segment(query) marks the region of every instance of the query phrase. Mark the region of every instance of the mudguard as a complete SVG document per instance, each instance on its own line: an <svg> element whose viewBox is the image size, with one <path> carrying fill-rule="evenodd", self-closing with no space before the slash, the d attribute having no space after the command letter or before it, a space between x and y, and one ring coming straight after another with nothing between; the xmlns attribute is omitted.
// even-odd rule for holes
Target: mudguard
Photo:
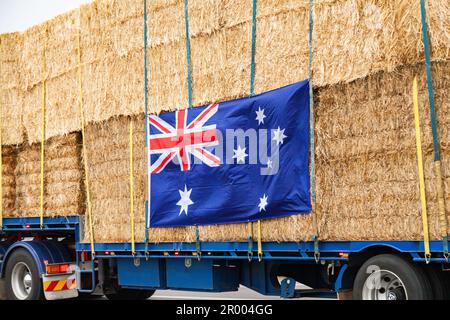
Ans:
<svg viewBox="0 0 450 320"><path fill-rule="evenodd" d="M70 262L71 258L69 252L63 245L56 241L51 241L46 240L42 241L22 241L16 242L10 245L7 249L4 255L3 262L1 265L0 274L0 278L3 278L5 275L5 267L9 258L13 252L17 249L22 248L28 251L32 256L35 260L41 277L45 274L46 266L45 268L46 263L59 263ZM1 248L0 251L1 254Z"/></svg>

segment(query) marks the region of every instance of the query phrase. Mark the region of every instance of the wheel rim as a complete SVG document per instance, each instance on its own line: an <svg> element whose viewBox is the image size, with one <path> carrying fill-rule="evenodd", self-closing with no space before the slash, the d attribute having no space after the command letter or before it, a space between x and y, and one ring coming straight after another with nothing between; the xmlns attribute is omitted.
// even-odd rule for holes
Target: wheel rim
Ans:
<svg viewBox="0 0 450 320"><path fill-rule="evenodd" d="M12 271L11 282L12 289L14 294L18 299L23 300L27 299L31 293L32 287L32 276L29 267L23 262L18 262L14 267Z"/></svg>
<svg viewBox="0 0 450 320"><path fill-rule="evenodd" d="M364 284L362 292L362 296L363 300L408 300L408 296L404 284L399 276L392 272L388 270L376 270L369 275Z"/></svg>

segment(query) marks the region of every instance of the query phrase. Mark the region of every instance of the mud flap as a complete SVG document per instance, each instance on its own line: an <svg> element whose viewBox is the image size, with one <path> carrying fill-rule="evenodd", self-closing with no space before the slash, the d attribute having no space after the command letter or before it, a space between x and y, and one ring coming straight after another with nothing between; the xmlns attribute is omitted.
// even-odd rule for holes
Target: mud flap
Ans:
<svg viewBox="0 0 450 320"><path fill-rule="evenodd" d="M74 298L78 297L78 294L75 270L67 274L49 275L44 275L42 277L44 293L46 300L56 300Z"/></svg>

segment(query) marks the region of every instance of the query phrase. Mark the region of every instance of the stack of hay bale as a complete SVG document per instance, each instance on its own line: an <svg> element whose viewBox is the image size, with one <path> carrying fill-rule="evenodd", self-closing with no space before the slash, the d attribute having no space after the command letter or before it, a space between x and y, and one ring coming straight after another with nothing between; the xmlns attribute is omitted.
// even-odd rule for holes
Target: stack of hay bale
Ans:
<svg viewBox="0 0 450 320"><path fill-rule="evenodd" d="M83 214L84 210L83 172L82 171L80 133L73 133L66 136L58 136L52 138L45 142L44 177L44 212L45 216L62 216ZM29 145L24 143L19 150L15 169L16 189L16 216L40 216L41 176L40 166L41 160L41 145L37 143Z"/></svg>
<svg viewBox="0 0 450 320"><path fill-rule="evenodd" d="M10 190L14 190L14 200L6 202L12 207L4 212L4 216L32 216L36 217L40 215L41 173L41 147L42 121L41 114L43 83L45 79L46 96L44 159L44 216L58 216L83 214L85 205L84 195L80 132L75 132L79 127L77 84L76 73L76 42L70 47L70 41L76 39L72 32L78 28L77 15L73 12L61 16L49 22L32 28L22 35L14 34L14 39L8 42L10 35L2 35L0 39L3 49L1 57L8 57L8 53L15 59L9 73L3 73L1 89L16 90L2 99L3 116L2 121L4 135L3 144L18 146L13 154L11 150L3 160L3 186L8 182L12 185L2 191L4 200L12 195ZM2 60L2 68L8 67L8 61ZM14 161L10 159L14 153Z"/></svg>
<svg viewBox="0 0 450 320"><path fill-rule="evenodd" d="M435 183L432 165L432 143L423 58L419 3L406 0L342 0L336 1L318 0L314 2L313 75L315 116L317 201L313 214L317 215L320 239L329 240L422 239L422 231L411 93L413 75L418 75L427 193L431 238L440 239ZM25 109L20 124L30 143L40 142L40 95L42 76L42 48L47 48L48 110L46 140L81 129L78 111L77 38L80 31L81 69L86 126L87 169L90 177L95 242L127 242L131 240L129 166L129 124L134 123L134 157L136 241L144 241L147 159L145 145L143 75L143 15L142 0L100 0L26 31L17 43L23 42L23 92ZM248 95L250 86L252 0L197 0L189 2L193 99L194 106L227 100ZM286 0L260 0L258 4L256 48L255 92L259 93L309 78L308 1ZM187 75L183 0L159 0L148 2L149 84L150 113L158 113L187 107ZM432 51L433 71L446 200L450 194L449 108L450 40L448 32L449 4L443 0L427 1L428 22ZM262 221L262 233L264 241L295 241L310 240L313 233L311 214ZM244 224L199 227L201 241L246 241L248 227ZM149 230L150 241L194 241L195 228L183 228L153 228ZM17 172L23 168L20 154ZM79 214L83 206L75 210Z"/></svg>
<svg viewBox="0 0 450 320"><path fill-rule="evenodd" d="M5 216L14 216L16 212L15 200L16 202L16 186L14 173L16 165L16 158L17 150L16 145L20 144L23 140L22 129L22 106L23 96L21 88L21 81L19 69L20 69L20 54L23 42L19 33L12 33L8 34L4 34L0 36L0 115L2 125L0 129L1 140L2 146L1 150L2 154L2 188L3 206L2 211Z"/></svg>

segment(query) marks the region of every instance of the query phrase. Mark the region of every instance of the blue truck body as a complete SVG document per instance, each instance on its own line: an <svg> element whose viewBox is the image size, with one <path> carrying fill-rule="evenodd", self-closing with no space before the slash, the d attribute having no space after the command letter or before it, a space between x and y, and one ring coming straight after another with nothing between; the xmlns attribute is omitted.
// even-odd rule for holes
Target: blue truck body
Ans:
<svg viewBox="0 0 450 320"><path fill-rule="evenodd" d="M238 290L239 286L243 285L265 295L279 295L283 297L300 296L290 281L276 281L273 272L282 266L283 270L300 269L309 279L322 278L325 271L332 281L314 280L309 281L311 295L328 297L351 287L354 276L350 271L352 267L352 257L368 255L364 259L377 253L394 253L407 256L414 262L425 263L423 241L319 241L320 259L314 255L315 241L299 242L262 242L262 256L258 256L256 243L249 246L249 242L149 243L136 243L134 254L131 243L95 243L95 255L91 251L91 244L81 242L81 221L79 216L64 217L44 218L44 224L41 228L39 218L5 218L3 222L3 240L0 244L1 276L5 275L4 267L10 254L19 247L29 250L38 262L40 274L44 274L45 264L68 262L71 258L77 266L79 280L76 286L79 292L92 293L105 276L99 271L106 267L114 271L114 277L121 288L144 290L174 289L179 290L220 292ZM432 255L431 262L445 266L447 262L443 254L443 241L431 241L430 246ZM88 257L87 261L82 261L81 257ZM305 290L302 295L309 295ZM82 278L90 279L83 282Z"/></svg>

